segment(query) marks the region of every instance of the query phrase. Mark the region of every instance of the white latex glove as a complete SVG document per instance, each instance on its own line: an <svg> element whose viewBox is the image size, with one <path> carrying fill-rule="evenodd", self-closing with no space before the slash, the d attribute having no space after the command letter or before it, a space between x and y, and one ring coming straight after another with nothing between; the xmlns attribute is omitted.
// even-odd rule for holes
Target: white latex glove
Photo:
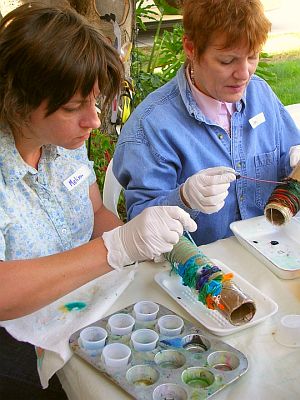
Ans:
<svg viewBox="0 0 300 400"><path fill-rule="evenodd" d="M300 145L294 145L296 146L292 146L289 151L290 161L290 166L293 168L297 165L300 160Z"/></svg>
<svg viewBox="0 0 300 400"><path fill-rule="evenodd" d="M178 241L184 230L193 231L197 230L197 225L184 210L176 206L157 206L144 209L140 214L124 225L104 233L102 237L108 252L107 258L109 265L118 270L125 265L129 265L136 261L156 258L163 254L171 251L173 247Z"/></svg>
<svg viewBox="0 0 300 400"><path fill-rule="evenodd" d="M234 169L227 167L214 167L212 168L204 169L188 178L181 188L181 192L183 199L190 207L190 208L199 210L204 213L209 214L217 212L224 206L224 201L228 194L229 184L237 178Z"/></svg>

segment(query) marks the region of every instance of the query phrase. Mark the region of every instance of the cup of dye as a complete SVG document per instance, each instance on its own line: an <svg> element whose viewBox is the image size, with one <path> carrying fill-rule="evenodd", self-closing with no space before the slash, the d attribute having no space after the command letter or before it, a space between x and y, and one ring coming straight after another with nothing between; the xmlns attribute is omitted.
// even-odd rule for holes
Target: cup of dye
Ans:
<svg viewBox="0 0 300 400"><path fill-rule="evenodd" d="M103 348L102 355L103 359L107 367L114 368L119 368L126 367L129 361L129 358L131 354L131 350L127 345L120 343L112 343L107 345Z"/></svg>
<svg viewBox="0 0 300 400"><path fill-rule="evenodd" d="M130 334L132 331L135 323L135 319L130 315L125 313L119 313L111 316L108 320L108 324L113 335L119 335L121 336Z"/></svg>
<svg viewBox="0 0 300 400"><path fill-rule="evenodd" d="M135 350L138 351L142 352L151 351L155 349L159 336L154 330L150 329L138 329L132 333L131 338L132 343Z"/></svg>
<svg viewBox="0 0 300 400"><path fill-rule="evenodd" d="M92 355L95 354L95 355L99 353L103 348L105 344L107 336L107 332L104 328L96 326L89 326L91 327L84 328L80 333L80 343L82 348Z"/></svg>
<svg viewBox="0 0 300 400"><path fill-rule="evenodd" d="M300 315L286 315L281 318L278 325L277 329L275 333L275 339L278 343L288 347L300 347Z"/></svg>
<svg viewBox="0 0 300 400"><path fill-rule="evenodd" d="M172 337L176 336L180 334L183 328L184 324L183 319L176 315L164 315L158 319L158 327L161 334L167 336Z"/></svg>
<svg viewBox="0 0 300 400"><path fill-rule="evenodd" d="M158 386L157 386L153 392L153 400L187 400L188 396L184 388L177 384L171 383L166 383Z"/></svg>
<svg viewBox="0 0 300 400"><path fill-rule="evenodd" d="M141 302L137 302L134 306L134 312L137 320L144 321L151 321L156 319L158 311L159 311L159 306L155 302L149 301L139 301Z"/></svg>

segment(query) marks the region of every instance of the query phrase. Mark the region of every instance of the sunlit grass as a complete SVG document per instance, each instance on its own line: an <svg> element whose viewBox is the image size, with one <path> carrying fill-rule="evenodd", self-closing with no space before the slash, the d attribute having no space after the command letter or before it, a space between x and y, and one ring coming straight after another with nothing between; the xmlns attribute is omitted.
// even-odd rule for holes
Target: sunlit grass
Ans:
<svg viewBox="0 0 300 400"><path fill-rule="evenodd" d="M284 105L292 104L296 103L300 103L300 53L298 58L291 59L279 60L275 62L270 66L270 70L276 74L277 79L270 84L272 88Z"/></svg>
<svg viewBox="0 0 300 400"><path fill-rule="evenodd" d="M275 81L270 83L272 88L284 105L300 103L300 33L286 33L288 34L274 35L270 36L264 48L265 51L272 56L270 63L269 70L275 73L276 77L277 77Z"/></svg>

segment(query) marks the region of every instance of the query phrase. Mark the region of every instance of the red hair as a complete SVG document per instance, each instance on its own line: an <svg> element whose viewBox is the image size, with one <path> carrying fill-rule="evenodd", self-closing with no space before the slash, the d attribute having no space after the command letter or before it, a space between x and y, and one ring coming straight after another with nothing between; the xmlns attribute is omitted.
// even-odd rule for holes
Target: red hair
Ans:
<svg viewBox="0 0 300 400"><path fill-rule="evenodd" d="M207 47L216 36L224 37L224 41L223 48L228 48L242 43L248 45L249 51L259 52L266 41L272 25L265 15L262 3L258 0L185 0L183 3L183 25L186 36L193 42L196 52L196 56L201 56Z"/></svg>

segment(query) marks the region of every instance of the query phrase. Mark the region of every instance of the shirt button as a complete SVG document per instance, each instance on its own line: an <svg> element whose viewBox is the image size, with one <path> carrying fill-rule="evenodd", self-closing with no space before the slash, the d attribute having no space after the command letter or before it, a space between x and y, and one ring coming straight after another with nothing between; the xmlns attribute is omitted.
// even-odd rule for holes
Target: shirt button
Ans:
<svg viewBox="0 0 300 400"><path fill-rule="evenodd" d="M241 202L242 201L244 200L244 196L242 194L240 197Z"/></svg>
<svg viewBox="0 0 300 400"><path fill-rule="evenodd" d="M239 168L241 167L241 163L239 161L237 164L238 169Z"/></svg>
<svg viewBox="0 0 300 400"><path fill-rule="evenodd" d="M64 227L61 231L62 234L66 234L67 233L67 229L65 228Z"/></svg>
<svg viewBox="0 0 300 400"><path fill-rule="evenodd" d="M221 141L223 138L223 134L218 134L218 137Z"/></svg>

